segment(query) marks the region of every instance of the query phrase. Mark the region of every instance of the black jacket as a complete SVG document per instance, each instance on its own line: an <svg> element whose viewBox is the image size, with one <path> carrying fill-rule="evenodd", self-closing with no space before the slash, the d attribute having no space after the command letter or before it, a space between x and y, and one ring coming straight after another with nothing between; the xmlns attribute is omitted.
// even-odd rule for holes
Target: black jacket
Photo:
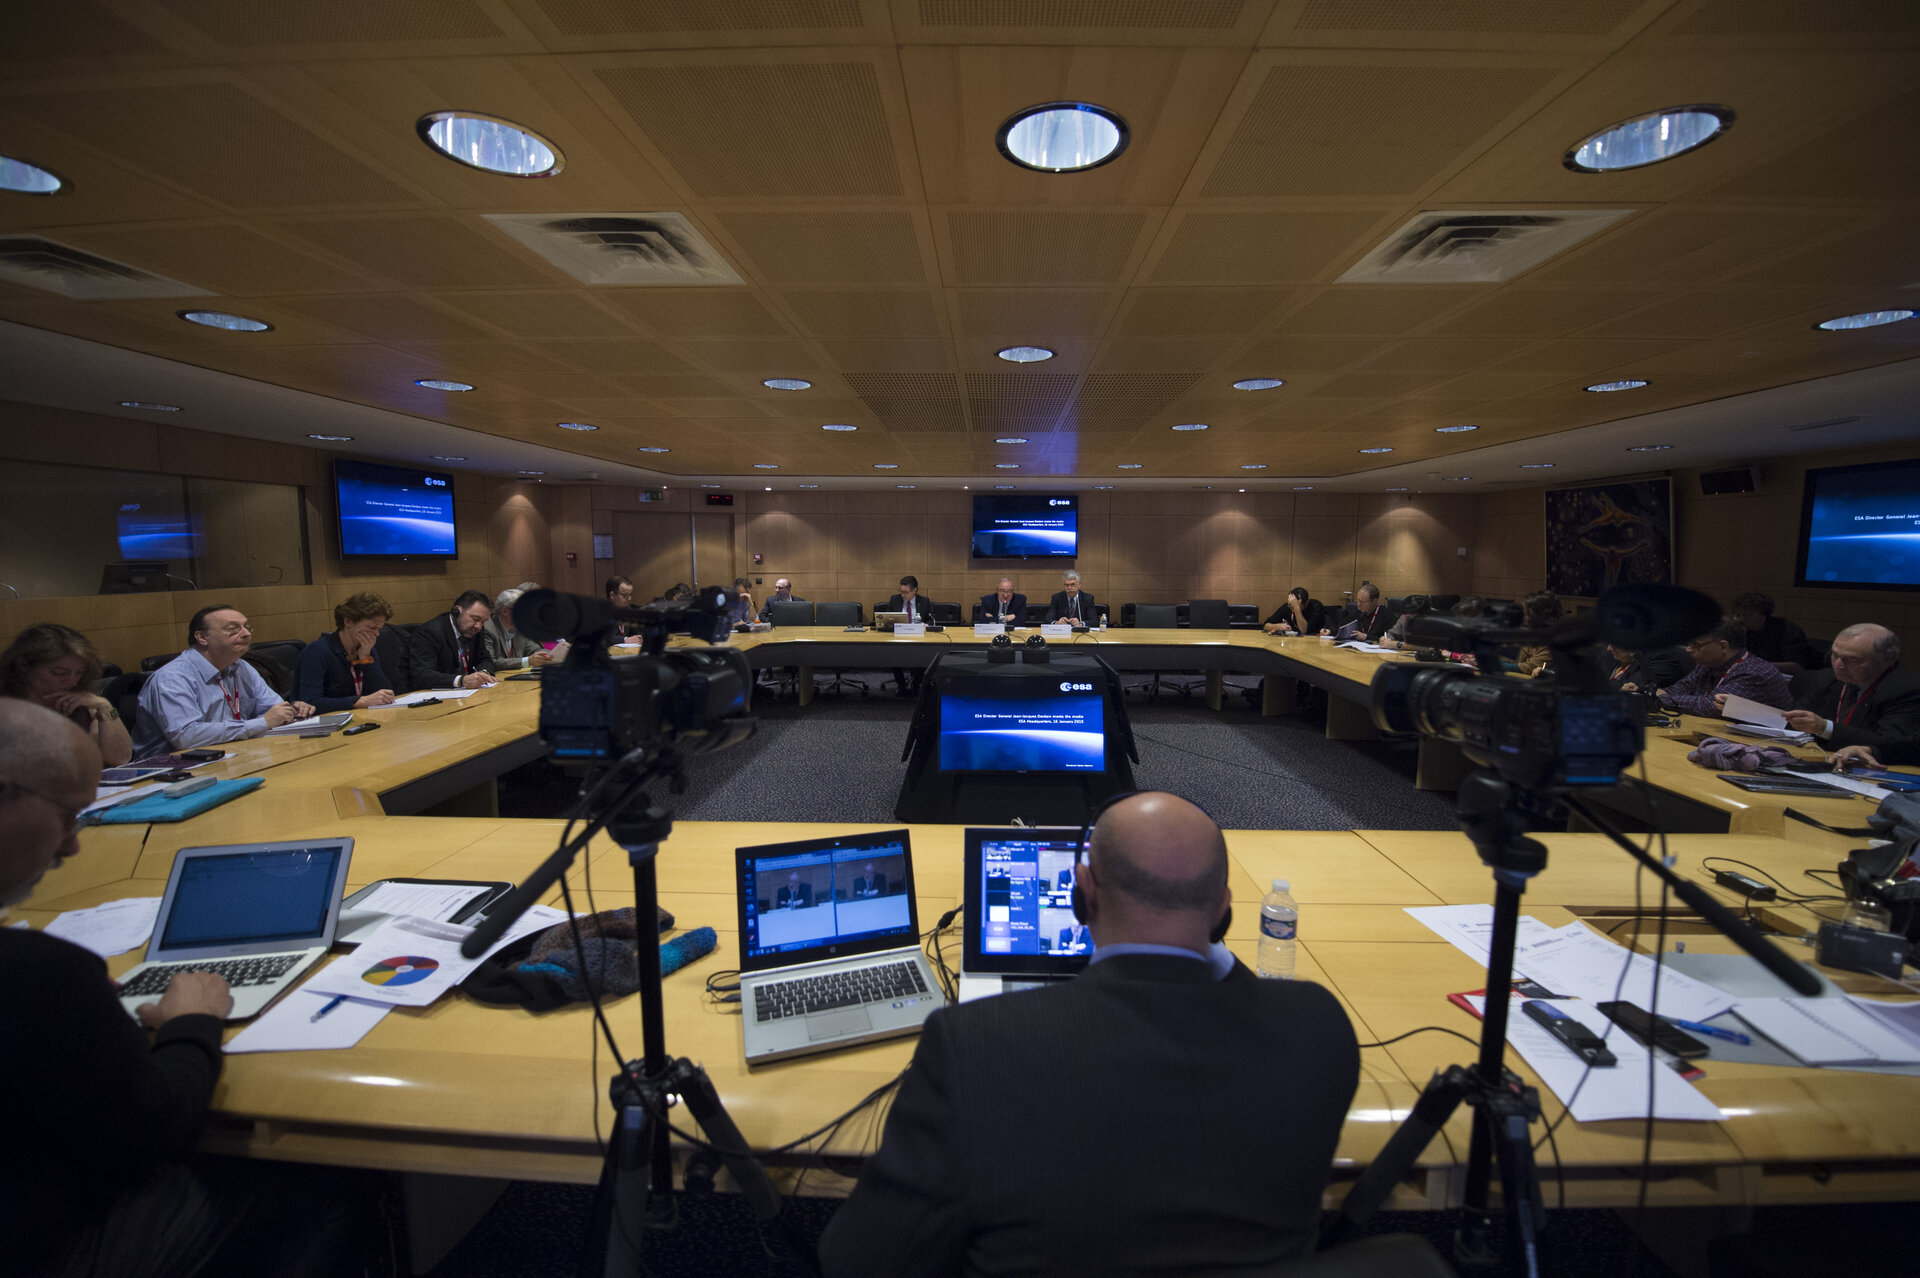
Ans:
<svg viewBox="0 0 1920 1278"><path fill-rule="evenodd" d="M1625 667L1619 667L1607 657L1610 686L1617 691L1630 682L1642 695L1652 695L1660 688L1676 684L1695 664L1682 647L1645 650L1633 653Z"/></svg>
<svg viewBox="0 0 1920 1278"><path fill-rule="evenodd" d="M33 1271L35 1258L61 1245L110 1207L117 1194L141 1182L158 1164L191 1149L220 1073L222 1020L210 1015L175 1016L148 1042L148 1034L124 1012L101 959L82 948L39 932L0 928L0 1007L5 1007L6 1033L0 1040L0 1132L0 1201L10 1225L0 1269Z"/></svg>
<svg viewBox="0 0 1920 1278"><path fill-rule="evenodd" d="M1131 1275L1271 1269L1312 1251L1336 1144L1358 1081L1358 1049L1349 1020L1329 991L1308 981L1262 981L1238 964L1228 978L1215 982L1207 965L1187 958L1137 953L1103 959L1069 982L937 1010L928 1020L888 1119L882 1144L820 1241L826 1275L1094 1274Z"/></svg>
<svg viewBox="0 0 1920 1278"><path fill-rule="evenodd" d="M1097 612L1094 597L1083 588L1078 592L1078 613L1071 613L1067 594L1064 590L1054 593L1051 598L1049 616L1052 621L1066 620L1075 614L1089 626L1097 625Z"/></svg>
<svg viewBox="0 0 1920 1278"><path fill-rule="evenodd" d="M454 688L467 673L488 671L494 655L483 629L467 640L459 640L451 614L444 613L416 626L410 639L409 654L408 691ZM463 648L466 660L462 662Z"/></svg>
<svg viewBox="0 0 1920 1278"><path fill-rule="evenodd" d="M909 619L909 623L930 623L934 621L931 601L923 594L917 593L913 601L913 614ZM906 604L901 595L897 593L888 599L879 611L898 612L907 610Z"/></svg>
<svg viewBox="0 0 1920 1278"><path fill-rule="evenodd" d="M1875 746L1886 741L1904 741L1920 738L1920 673L1903 666L1894 666L1873 688L1871 694L1855 705L1852 691L1840 683L1830 667L1807 678L1804 693L1795 700L1796 708L1811 710L1836 724L1831 735L1819 738L1831 748L1860 744ZM1846 695L1847 710L1839 709L1843 691Z"/></svg>
<svg viewBox="0 0 1920 1278"><path fill-rule="evenodd" d="M362 688L357 693L352 679L353 669L336 631L322 635L303 649L296 668L291 699L308 702L320 714L352 709L361 696L393 688L393 682L374 653L371 663L361 666Z"/></svg>
<svg viewBox="0 0 1920 1278"><path fill-rule="evenodd" d="M984 622L995 621L1003 610L1000 605L998 593L994 592L981 597L976 609L974 620ZM1004 611L1012 615L1014 625L1023 627L1026 623L1027 599L1023 593L1014 592Z"/></svg>
<svg viewBox="0 0 1920 1278"><path fill-rule="evenodd" d="M1777 616L1767 618L1760 631L1747 631L1747 648L1753 655L1770 662L1793 662L1808 670L1818 669L1824 662L1802 629L1791 621Z"/></svg>
<svg viewBox="0 0 1920 1278"><path fill-rule="evenodd" d="M1356 610L1352 619L1360 622L1360 626L1356 628L1355 638L1363 638L1368 642L1377 644L1398 619L1398 613L1382 599L1373 612L1362 618ZM1322 628L1336 631L1345 623L1345 619L1337 620L1330 615L1323 619Z"/></svg>
<svg viewBox="0 0 1920 1278"><path fill-rule="evenodd" d="M1325 609L1318 601L1309 599L1302 609L1303 621L1295 621L1290 613L1287 600L1283 600L1281 604L1265 621L1262 625L1271 625L1285 622L1294 626L1296 633L1304 635L1317 635L1324 623Z"/></svg>

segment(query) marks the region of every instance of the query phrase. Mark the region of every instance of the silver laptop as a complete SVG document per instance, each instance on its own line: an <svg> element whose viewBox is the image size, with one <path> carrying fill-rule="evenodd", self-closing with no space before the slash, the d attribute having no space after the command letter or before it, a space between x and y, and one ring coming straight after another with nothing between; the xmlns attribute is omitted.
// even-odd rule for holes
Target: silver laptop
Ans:
<svg viewBox="0 0 1920 1278"><path fill-rule="evenodd" d="M755 1064L910 1034L946 1000L920 946L908 830L894 830L737 849L742 1024L746 1061Z"/></svg>
<svg viewBox="0 0 1920 1278"><path fill-rule="evenodd" d="M256 1015L314 966L334 942L353 845L351 837L300 841L183 848L176 856L144 961L121 979L120 1000L131 1015L140 1004L157 1001L176 972L213 971L227 978L235 1001L228 1019L241 1020Z"/></svg>
<svg viewBox="0 0 1920 1278"><path fill-rule="evenodd" d="M1078 827L966 828L964 864L964 926L959 1000L963 1002L1071 978L1086 966L1092 947L1088 929L1073 916L1071 894L1081 831Z"/></svg>
<svg viewBox="0 0 1920 1278"><path fill-rule="evenodd" d="M894 625L907 623L908 615L905 611L876 611L872 616L875 628L881 630L890 630Z"/></svg>

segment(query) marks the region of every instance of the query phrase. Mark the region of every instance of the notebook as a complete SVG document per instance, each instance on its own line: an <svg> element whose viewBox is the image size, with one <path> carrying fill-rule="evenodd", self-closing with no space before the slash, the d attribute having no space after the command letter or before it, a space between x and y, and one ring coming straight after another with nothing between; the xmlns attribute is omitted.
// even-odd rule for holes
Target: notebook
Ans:
<svg viewBox="0 0 1920 1278"><path fill-rule="evenodd" d="M251 1018L292 985L325 955L334 940L353 846L351 837L301 841L183 848L177 853L155 922L145 961L121 978L120 1000L131 1015L140 1004L157 1001L176 972L191 970L216 971L228 979L235 1000L228 1020Z"/></svg>
<svg viewBox="0 0 1920 1278"><path fill-rule="evenodd" d="M1092 947L1088 930L1072 915L1071 892L1081 830L1077 827L966 828L964 864L964 928L959 1000L963 1002L1072 977L1086 966Z"/></svg>
<svg viewBox="0 0 1920 1278"><path fill-rule="evenodd" d="M945 1000L920 947L908 830L894 829L844 836L736 849L743 1037L746 1061L755 1064L910 1034Z"/></svg>

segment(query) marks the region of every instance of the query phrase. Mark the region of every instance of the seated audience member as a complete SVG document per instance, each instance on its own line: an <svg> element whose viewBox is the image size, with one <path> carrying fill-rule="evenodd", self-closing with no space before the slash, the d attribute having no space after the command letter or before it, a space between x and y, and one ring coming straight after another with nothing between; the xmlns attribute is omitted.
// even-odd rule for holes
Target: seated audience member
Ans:
<svg viewBox="0 0 1920 1278"><path fill-rule="evenodd" d="M1557 595L1549 590L1541 590L1527 596L1522 603L1523 624L1530 628L1550 625L1559 618L1559 605ZM1552 658L1551 648L1543 644L1521 646L1515 660L1521 674L1536 676L1547 670Z"/></svg>
<svg viewBox="0 0 1920 1278"><path fill-rule="evenodd" d="M462 592L449 611L416 626L410 638L408 691L487 687L499 681L488 669L494 657L483 630L492 610L486 596L477 590Z"/></svg>
<svg viewBox="0 0 1920 1278"><path fill-rule="evenodd" d="M1329 991L1307 980L1259 980L1212 938L1225 932L1231 895L1227 849L1219 828L1196 807L1164 792L1128 796L1101 814L1074 889L1074 912L1091 930L1092 961L1074 980L943 1008L927 1020L875 1154L820 1240L825 1275L1004 1273L1093 1274L1269 1273L1313 1250L1332 1157L1358 1081L1358 1049L1349 1020ZM1141 1175L1141 1168L1178 1168L1176 1175Z"/></svg>
<svg viewBox="0 0 1920 1278"><path fill-rule="evenodd" d="M1085 629L1097 624L1098 615L1093 595L1082 590L1080 574L1069 569L1063 575L1063 589L1051 596L1049 618L1054 622L1064 621L1076 629Z"/></svg>
<svg viewBox="0 0 1920 1278"><path fill-rule="evenodd" d="M681 602L692 598L694 593L692 587L683 582L677 582L672 585L660 596L653 601L657 603L668 603Z"/></svg>
<svg viewBox="0 0 1920 1278"><path fill-rule="evenodd" d="M282 701L253 666L241 659L251 647L251 632L246 616L230 605L216 604L200 609L188 623L189 647L149 677L140 694L133 738L135 757L206 746L258 736L271 729L314 714L312 705L301 701Z"/></svg>
<svg viewBox="0 0 1920 1278"><path fill-rule="evenodd" d="M788 578L782 577L776 579L774 590L767 600L759 615L760 620L770 622L772 606L777 603L796 602L808 602L792 592L791 584Z"/></svg>
<svg viewBox="0 0 1920 1278"><path fill-rule="evenodd" d="M1431 600L1427 595L1416 595L1407 596L1405 609L1381 639L1380 646L1392 649L1412 648L1421 646L1409 637L1413 623L1432 612Z"/></svg>
<svg viewBox="0 0 1920 1278"><path fill-rule="evenodd" d="M1659 688L1677 683L1691 667L1692 661L1682 648L1665 648L1631 651L1617 645L1608 645L1610 686L1613 690L1653 697Z"/></svg>
<svg viewBox="0 0 1920 1278"><path fill-rule="evenodd" d="M326 713L392 704L394 698L392 678L380 663L374 646L380 632L391 617L391 606L379 595L363 593L348 597L334 608L335 631L321 636L303 649L295 670L294 696Z"/></svg>
<svg viewBox="0 0 1920 1278"><path fill-rule="evenodd" d="M852 887L852 895L854 899L873 898L886 894L887 882L885 875L877 871L874 863L866 863L862 874L854 879Z"/></svg>
<svg viewBox="0 0 1920 1278"><path fill-rule="evenodd" d="M501 591L495 598L492 613L482 628L493 658L489 668L495 672L527 669L549 664L554 658L554 653L516 629L513 613L514 606L527 591L522 586Z"/></svg>
<svg viewBox="0 0 1920 1278"><path fill-rule="evenodd" d="M1836 770L1845 770L1852 767L1887 768L1920 764L1920 738L1883 741L1875 745L1853 745L1842 747L1833 755L1832 762Z"/></svg>
<svg viewBox="0 0 1920 1278"><path fill-rule="evenodd" d="M276 1164L198 1156L191 1151L222 1066L221 1036L233 999L223 978L208 972L177 975L159 1000L140 1007L140 1025L126 1015L102 959L79 946L36 929L0 927L0 1002L7 1019L6 1087L0 1090L0 1197L8 1223L0 1269L9 1274L140 1276L231 1273L315 1276L360 1270L342 1262L352 1241L372 1229L334 1175ZM51 866L79 851L74 814L94 797L102 760L86 734L51 710L19 700L0 699L0 909L19 905Z"/></svg>
<svg viewBox="0 0 1920 1278"><path fill-rule="evenodd" d="M131 734L115 706L94 691L101 677L101 662L92 644L81 632L57 623L42 623L24 628L0 656L0 696L14 697L38 703L70 719L93 739L106 767L125 764L132 756Z"/></svg>
<svg viewBox="0 0 1920 1278"><path fill-rule="evenodd" d="M1022 627L1026 625L1027 600L1025 595L1015 591L1011 579L1003 576L998 583L994 593L982 596L976 609L975 620L983 622L997 622Z"/></svg>
<svg viewBox="0 0 1920 1278"><path fill-rule="evenodd" d="M1774 616L1774 601L1764 593L1750 591L1735 595L1728 610L1747 629L1748 651L1758 658L1771 662L1790 676L1822 665L1815 648L1801 628L1789 620Z"/></svg>
<svg viewBox="0 0 1920 1278"><path fill-rule="evenodd" d="M735 577L723 615L725 622L729 629L749 626L756 617L751 581L745 577Z"/></svg>
<svg viewBox="0 0 1920 1278"><path fill-rule="evenodd" d="M1772 666L1744 651L1746 629L1733 618L1723 618L1720 623L1684 648L1697 664L1673 684L1659 688L1657 695L1661 705L1690 714L1706 716L1721 715L1726 697L1736 695L1769 707L1784 710L1793 704L1788 679Z"/></svg>
<svg viewBox="0 0 1920 1278"><path fill-rule="evenodd" d="M908 625L930 623L933 619L928 602L918 596L917 577L907 574L899 579L899 591L882 605L881 612L905 612ZM925 673L924 668L897 668L892 671L899 698L909 698L918 695Z"/></svg>
<svg viewBox="0 0 1920 1278"><path fill-rule="evenodd" d="M1294 587L1288 594L1280 606L1265 620L1264 629L1267 634L1298 635L1317 635L1323 627L1324 609L1318 602L1312 600L1306 588Z"/></svg>
<svg viewBox="0 0 1920 1278"><path fill-rule="evenodd" d="M1357 613L1352 637L1377 644L1397 620L1397 615L1392 608L1383 602L1378 587L1364 580L1354 591L1354 603ZM1322 634L1335 634L1339 628L1323 622Z"/></svg>
<svg viewBox="0 0 1920 1278"><path fill-rule="evenodd" d="M615 608L625 608L634 606L634 588L630 579L619 575L607 577L605 584L605 597ZM619 621L616 625L624 639L638 632L638 628L629 623Z"/></svg>
<svg viewBox="0 0 1920 1278"><path fill-rule="evenodd" d="M1878 624L1862 623L1846 627L1834 640L1828 668L1807 680L1805 691L1786 716L1789 727L1814 734L1828 748L1920 739L1920 673L1899 665L1900 644L1894 632Z"/></svg>
<svg viewBox="0 0 1920 1278"><path fill-rule="evenodd" d="M813 902L812 886L801 880L798 870L790 873L788 882L777 890L775 908L804 908L812 906Z"/></svg>

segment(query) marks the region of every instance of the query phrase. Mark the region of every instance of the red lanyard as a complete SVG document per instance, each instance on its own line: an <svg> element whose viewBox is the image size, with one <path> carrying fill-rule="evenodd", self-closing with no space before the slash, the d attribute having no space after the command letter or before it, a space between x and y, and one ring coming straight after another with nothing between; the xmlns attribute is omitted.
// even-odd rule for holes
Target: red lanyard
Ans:
<svg viewBox="0 0 1920 1278"><path fill-rule="evenodd" d="M244 721L241 709L241 699L237 690L230 692L224 681L224 672L216 672L216 682L220 689L221 693L236 721Z"/></svg>
<svg viewBox="0 0 1920 1278"><path fill-rule="evenodd" d="M469 672L470 654L465 641L459 632L457 624L450 622L452 626L462 673L464 675Z"/></svg>
<svg viewBox="0 0 1920 1278"><path fill-rule="evenodd" d="M364 694L364 671L362 667L368 666L372 662L365 660L350 662L350 675L355 689L356 699Z"/></svg>
<svg viewBox="0 0 1920 1278"><path fill-rule="evenodd" d="M1850 689L1857 693L1851 708L1845 706L1847 688L1843 688L1840 698L1840 709L1845 711L1844 716L1839 719L1841 723L1850 725L1855 714L1865 700L1873 694L1884 674L1865 689Z"/></svg>

